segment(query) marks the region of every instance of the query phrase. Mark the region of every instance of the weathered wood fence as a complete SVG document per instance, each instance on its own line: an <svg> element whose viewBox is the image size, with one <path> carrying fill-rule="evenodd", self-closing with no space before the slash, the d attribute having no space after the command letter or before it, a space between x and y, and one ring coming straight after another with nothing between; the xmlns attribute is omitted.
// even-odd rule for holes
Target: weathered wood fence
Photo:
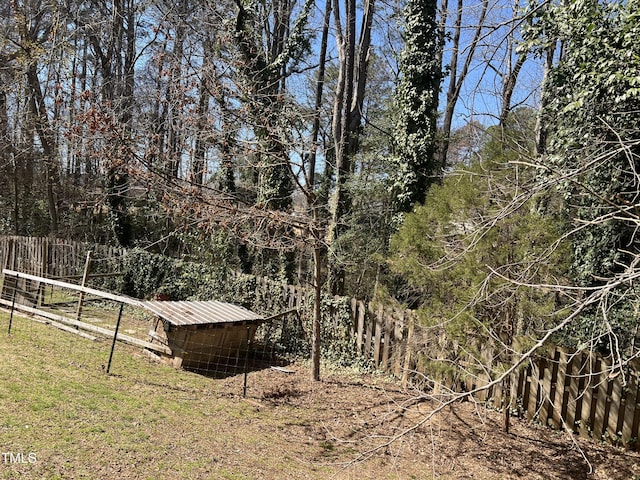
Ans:
<svg viewBox="0 0 640 480"><path fill-rule="evenodd" d="M0 267L51 278L66 278L81 277L86 261L87 252L93 252L94 271L107 271L110 267L100 268L100 262L106 262L112 259L116 259L125 254L126 250L115 247L43 237L0 236Z"/></svg>
<svg viewBox="0 0 640 480"><path fill-rule="evenodd" d="M640 435L640 358L632 362L625 371L611 369L609 361L590 352L570 352L561 348L555 348L547 355L535 356L512 377L510 393L516 402L519 412L550 427L569 430L581 435L620 444L626 447L637 448ZM417 336L418 324L413 311L389 309L382 305L354 299L342 299L348 306L350 324L347 332L359 353L377 368L394 375L406 382L416 378L431 377L430 372L420 372L418 359L421 346ZM46 238L0 237L0 265L15 270L51 277L80 277L83 270L87 251L96 252L96 256L104 259L120 257L126 253L123 249ZM470 391L491 384L491 372L500 370L492 362L492 356L485 351L483 362L485 374L470 373L465 377L458 376L455 382L442 380L442 387L455 391ZM311 296L308 289L297 286L284 286L280 302L290 309L308 309ZM502 409L505 396L501 385L497 384L474 395L476 400ZM271 295L273 283L266 279L257 279L256 294ZM329 323L345 313L327 312Z"/></svg>
<svg viewBox="0 0 640 480"><path fill-rule="evenodd" d="M546 355L537 355L527 361L511 378L510 396L513 400L511 409L518 414L552 428L568 430L580 436L603 440L630 448L637 448L640 435L640 358L630 362L630 367L623 370L611 368L611 362L591 352L571 352L559 347L549 349ZM388 309L383 305L350 299L350 334L358 352L380 370L394 375L405 383L420 382L426 378L434 378L438 376L421 369L419 359L424 334L418 335L419 326L414 311ZM466 376L458 373L455 381L441 378L437 384L439 392L467 392L490 385L504 368L498 365L496 359L489 350L484 350L475 362L485 370L477 374L477 368L470 368ZM501 383L473 394L474 400L495 408L504 408L506 396ZM289 308L309 308L305 303L310 297L310 292L302 287L288 286L282 289ZM267 288L268 279L259 279L256 289ZM433 382L425 382L432 388ZM325 318L330 322L338 319Z"/></svg>

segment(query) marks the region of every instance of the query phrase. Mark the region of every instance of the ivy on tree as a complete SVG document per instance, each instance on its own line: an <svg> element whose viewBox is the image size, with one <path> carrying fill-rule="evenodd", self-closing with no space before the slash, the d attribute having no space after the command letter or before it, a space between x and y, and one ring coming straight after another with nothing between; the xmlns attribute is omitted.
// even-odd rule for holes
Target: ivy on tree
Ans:
<svg viewBox="0 0 640 480"><path fill-rule="evenodd" d="M564 45L562 57L550 72L545 91L544 110L541 115L547 131L552 132L547 149L548 157L541 160L546 176L557 179L559 192L564 196L566 215L573 220L568 232L571 236L573 257L572 275L575 285L591 289L605 288L620 277L636 270L635 264L640 253L640 244L637 237L638 215L634 207L640 195L640 146L637 141L640 130L640 49L640 5L637 1L623 2L599 2L591 0L546 6L529 26L526 37L534 48L543 49L556 40ZM623 283L611 290L606 305L592 309L570 328L569 336L587 341L595 340L600 349L606 352L613 348L613 335L619 347L633 342L634 314L640 304L632 283Z"/></svg>
<svg viewBox="0 0 640 480"><path fill-rule="evenodd" d="M400 79L397 87L396 98L398 117L396 128L396 169L392 179L392 189L395 193L399 211L410 211L414 204L423 202L425 194L429 186L440 178L443 166L437 163L436 154L438 96L442 77L440 54L442 47L438 37L438 28L436 20L437 8L437 0L408 0L404 13L405 17L405 45L400 58Z"/></svg>

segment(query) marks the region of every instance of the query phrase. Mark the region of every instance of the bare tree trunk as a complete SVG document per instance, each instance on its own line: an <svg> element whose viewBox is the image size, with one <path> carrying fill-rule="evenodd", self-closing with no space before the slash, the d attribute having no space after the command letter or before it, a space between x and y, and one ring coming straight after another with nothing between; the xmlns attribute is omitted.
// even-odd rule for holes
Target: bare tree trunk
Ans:
<svg viewBox="0 0 640 480"><path fill-rule="evenodd" d="M313 316L312 339L312 378L316 381L320 381L321 334L321 313L322 291L322 276L323 254L322 247L318 245L318 239L314 248L313 260L314 266L314 303Z"/></svg>
<svg viewBox="0 0 640 480"><path fill-rule="evenodd" d="M517 57L516 63L513 68L508 72L507 77L503 84L503 89L501 98L502 104L499 119L499 124L502 128L505 126L508 116L512 108L511 101L515 88L519 74L526 59L526 54L522 54Z"/></svg>
<svg viewBox="0 0 640 480"><path fill-rule="evenodd" d="M29 103L35 126L35 130L41 143L45 159L46 189L46 197L50 220L50 231L55 233L58 229L58 216L56 196L56 191L60 183L59 166L56 153L55 142L53 135L53 131L48 118L40 83L37 73L36 65L34 63L27 71L27 82L30 96Z"/></svg>
<svg viewBox="0 0 640 480"><path fill-rule="evenodd" d="M536 122L535 133L535 137L536 155L542 155L546 152L547 132L542 115L545 109L547 103L546 92L546 86L548 81L548 77L553 65L553 61L555 52L555 45L552 45L547 49L546 53L542 84L540 102L540 107Z"/></svg>
<svg viewBox="0 0 640 480"><path fill-rule="evenodd" d="M319 56L319 64L315 96L314 115L312 130L312 140L311 151L309 155L307 170L307 188L309 192L314 192L315 188L315 174L320 123L320 111L322 106L324 85L328 39L328 35L332 5L332 0L325 0L325 10L323 28Z"/></svg>
<svg viewBox="0 0 640 480"><path fill-rule="evenodd" d="M177 178L179 174L180 160L182 152L182 111L183 95L181 91L182 69L184 52L185 30L185 18L187 7L187 0L183 0L179 2L173 42L173 47L165 99L167 115L165 118L167 134L167 154L165 172L169 177Z"/></svg>
<svg viewBox="0 0 640 480"><path fill-rule="evenodd" d="M336 174L335 186L331 208L331 217L328 236L330 245L335 246L347 228L346 220L351 210L352 200L347 188L347 183L353 172L353 156L357 150L357 134L361 126L362 109L367 81L372 22L375 4L373 0L366 0L359 42L356 51L356 0L346 0L345 5L346 24L343 32L338 1L334 0L333 6L339 59L339 72L333 114L332 133L334 137L335 170ZM330 264L329 287L334 294L344 294L345 271L335 256L331 256Z"/></svg>
<svg viewBox="0 0 640 480"><path fill-rule="evenodd" d="M483 0L482 4L482 8L478 22L476 26L473 39L468 46L466 55L462 69L458 72L458 63L460 59L461 47L461 36L464 4L463 0L458 0L457 7L450 67L450 77L443 119L442 134L443 138L438 153L438 164L445 169L450 140L453 116L460 94L463 85L466 79L477 49L484 25L489 4L488 0Z"/></svg>
<svg viewBox="0 0 640 480"><path fill-rule="evenodd" d="M517 54L515 65L512 65L512 59L514 55L516 43L513 30L505 41L508 43L506 56L507 60L507 66L506 71L503 77L503 86L501 98L502 105L499 117L499 124L501 128L501 134L504 134L504 128L510 112L512 108L511 102L519 74L527 58L527 52ZM520 10L519 1L515 0L513 9L515 13Z"/></svg>
<svg viewBox="0 0 640 480"><path fill-rule="evenodd" d="M203 61L199 92L197 115L195 147L191 164L191 170L190 175L191 181L197 185L203 185L204 179L206 157L207 135L208 137L207 119L209 112L209 103L211 98L209 80L209 71L211 68L210 56L212 47L210 39L207 35L203 42Z"/></svg>

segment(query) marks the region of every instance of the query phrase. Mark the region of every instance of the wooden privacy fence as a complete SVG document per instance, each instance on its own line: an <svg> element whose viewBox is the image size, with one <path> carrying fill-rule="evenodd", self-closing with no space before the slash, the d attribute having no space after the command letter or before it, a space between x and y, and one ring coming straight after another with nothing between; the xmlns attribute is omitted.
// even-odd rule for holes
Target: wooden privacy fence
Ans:
<svg viewBox="0 0 640 480"><path fill-rule="evenodd" d="M86 260L87 252L93 252L94 262L102 260L117 259L125 254L127 250L115 247L43 237L0 236L0 268L5 268L31 274L52 278L67 278L78 277L82 275ZM100 265L94 265L95 271L110 269L100 269Z"/></svg>
<svg viewBox="0 0 640 480"><path fill-rule="evenodd" d="M551 348L549 355L537 355L512 376L510 391L513 412L552 428L567 430L581 435L637 449L640 435L640 359L636 359L623 371L611 368L611 362L591 352L572 352L560 347ZM383 305L350 299L350 334L358 352L380 370L392 374L406 382L418 377L434 377L433 372L416 370L420 346L414 335L416 322L415 311L390 309ZM456 383L444 381L441 386L459 393L485 387L491 383L491 372L501 371L490 352L485 350L481 355L485 373L470 373L466 376L458 375ZM501 383L474 394L474 399L497 408L505 408L506 396ZM301 308L308 297L309 291L300 287L287 286L282 289L289 308ZM335 319L325 318L329 323Z"/></svg>
<svg viewBox="0 0 640 480"><path fill-rule="evenodd" d="M528 418L557 429L564 429L599 440L602 439L629 447L637 448L640 435L640 359L635 359L624 372L610 368L609 361L590 352L572 353L557 346L546 356L537 356L512 376L510 392L518 411ZM342 323L346 314L349 323L345 332L358 354L368 360L379 370L392 374L406 382L418 377L434 377L433 372L421 371L418 360L420 345L414 333L417 323L414 311L392 309L376 303L336 297L335 305L343 305L325 312L324 322ZM78 275L84 270L86 251L94 251L99 258L115 258L124 255L125 251L117 248L44 238L0 237L0 265L6 268L49 277L70 277ZM260 297L268 308L270 304L275 310L283 308L310 311L311 291L307 288L296 286L283 286L264 278L256 278L254 298ZM482 374L469 374L465 377L458 372L456 383L443 381L442 386L458 392L469 391L489 385L491 371L499 371L498 365L492 365L492 355L485 351L482 362L487 370ZM502 409L506 397L501 384L474 394L476 400Z"/></svg>
<svg viewBox="0 0 640 480"><path fill-rule="evenodd" d="M633 448L639 448L640 428L640 359L633 360L625 370L613 369L611 361L592 352L572 352L556 346L546 355L537 355L511 377L510 395L513 399L512 408L516 412L549 427L571 431L580 435ZM413 378L434 377L433 372L416 370L419 346L414 338L415 312L386 310L383 306L352 300L353 334L358 352L370 359L378 369L392 374L406 382ZM486 351L482 356L485 370L483 374L471 373L466 376L458 374L457 381L443 381L442 386L459 393L485 387L491 383L490 373L502 370L494 364L490 352ZM507 397L501 383L474 394L475 399L497 408L504 408Z"/></svg>
<svg viewBox="0 0 640 480"><path fill-rule="evenodd" d="M636 447L639 434L640 416L639 374L640 364L637 360L630 363L631 367L625 371L618 369L612 369L610 360L590 352L570 352L564 348L556 347L549 356L534 359L528 367L521 371L517 379L517 395L528 418L536 418L543 424L558 429L564 429L598 440L602 439L628 447ZM502 392L496 392L493 399L496 404L500 404ZM489 391L487 397L493 393Z"/></svg>
<svg viewBox="0 0 640 480"><path fill-rule="evenodd" d="M406 347L413 330L413 311L390 309L381 304L336 296L333 303L337 305L345 305L350 319L347 333L355 344L357 353L371 362L377 369L406 379L411 356L410 351ZM279 286L277 282L264 278L256 277L255 296L263 299L271 297L272 301L280 300L282 304L266 309L275 311L279 308L311 312L312 291L308 288L290 285ZM328 324L339 324L345 312L337 306L324 312L324 322ZM281 290L281 300L273 297L274 287ZM262 300L261 305L268 305L268 301Z"/></svg>

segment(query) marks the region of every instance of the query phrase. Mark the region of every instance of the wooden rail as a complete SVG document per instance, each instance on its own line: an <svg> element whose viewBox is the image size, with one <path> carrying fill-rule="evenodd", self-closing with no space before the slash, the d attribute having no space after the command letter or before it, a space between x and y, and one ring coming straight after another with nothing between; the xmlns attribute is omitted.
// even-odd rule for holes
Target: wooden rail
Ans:
<svg viewBox="0 0 640 480"><path fill-rule="evenodd" d="M110 338L114 337L114 331L95 325L73 319L39 309L18 304L14 304L14 309L27 313L43 317L51 320L56 321L68 326L74 327ZM172 353L170 349L162 345L155 344L124 334L118 333L117 336L118 341L169 355ZM0 299L0 304L4 305L11 308L12 304L8 301Z"/></svg>
<svg viewBox="0 0 640 480"><path fill-rule="evenodd" d="M7 275L11 277L29 280L35 283L45 284L73 290L86 294L98 296L102 298L137 307L142 307L142 302L134 298L122 295L114 294L104 291L62 281L30 274L16 271L4 268L2 271L3 275Z"/></svg>

